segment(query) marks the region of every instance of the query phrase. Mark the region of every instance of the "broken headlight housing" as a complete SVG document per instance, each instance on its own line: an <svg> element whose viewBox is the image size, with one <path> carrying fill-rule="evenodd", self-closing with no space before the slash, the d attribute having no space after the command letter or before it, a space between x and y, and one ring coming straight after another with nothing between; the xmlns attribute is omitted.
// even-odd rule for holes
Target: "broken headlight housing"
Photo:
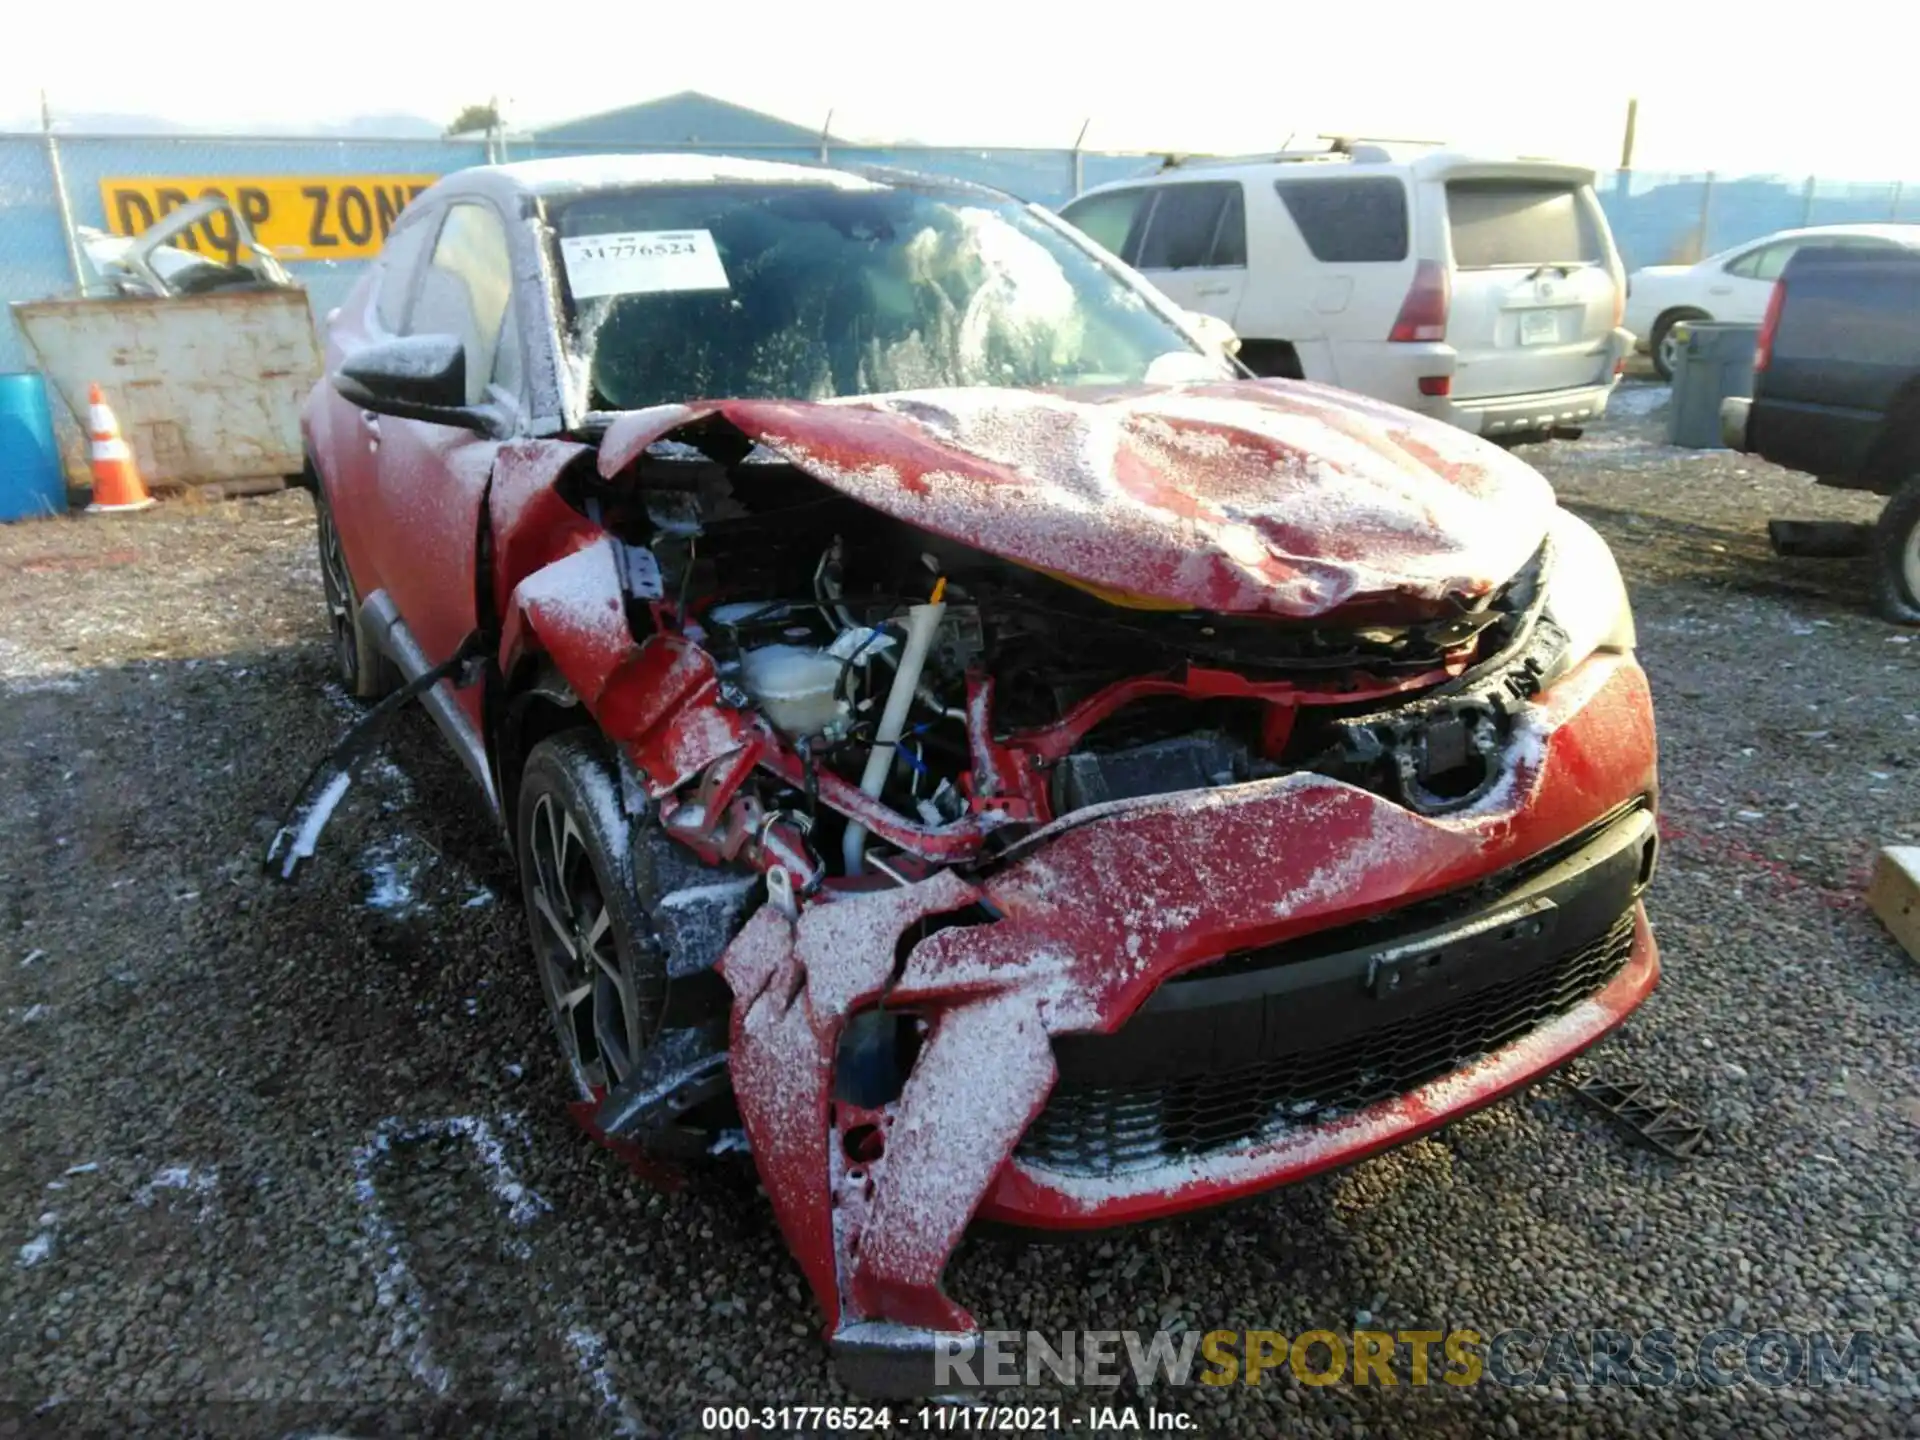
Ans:
<svg viewBox="0 0 1920 1440"><path fill-rule="evenodd" d="M1616 561L1606 543L1588 524L1564 509L1555 508L1549 527L1552 549L1551 571L1547 579L1545 616L1567 636L1567 642L1541 676L1542 688L1555 682L1596 652L1627 653L1635 649L1636 637L1628 595Z"/></svg>

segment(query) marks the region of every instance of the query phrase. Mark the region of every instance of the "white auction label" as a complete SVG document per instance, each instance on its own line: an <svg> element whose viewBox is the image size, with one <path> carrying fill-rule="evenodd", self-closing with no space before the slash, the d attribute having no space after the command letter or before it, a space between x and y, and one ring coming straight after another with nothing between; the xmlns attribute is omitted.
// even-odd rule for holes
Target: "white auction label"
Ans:
<svg viewBox="0 0 1920 1440"><path fill-rule="evenodd" d="M560 245L570 287L576 300L615 295L724 290L731 286L710 230L699 230L628 232L562 237Z"/></svg>

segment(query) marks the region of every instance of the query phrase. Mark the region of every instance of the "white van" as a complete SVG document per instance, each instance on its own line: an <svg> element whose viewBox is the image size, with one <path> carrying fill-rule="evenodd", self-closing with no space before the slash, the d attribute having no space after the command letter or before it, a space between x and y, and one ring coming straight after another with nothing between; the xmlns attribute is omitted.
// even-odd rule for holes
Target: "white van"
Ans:
<svg viewBox="0 0 1920 1440"><path fill-rule="evenodd" d="M1169 166L1156 175L1090 189L1063 208L1062 217L1145 276L1177 304L1227 321L1243 339L1240 358L1258 373L1327 382L1436 416L1491 439L1535 439L1574 431L1601 416L1633 339L1621 326L1625 284L1621 262L1587 168L1544 162L1481 159L1439 149L1338 142L1332 150Z"/></svg>

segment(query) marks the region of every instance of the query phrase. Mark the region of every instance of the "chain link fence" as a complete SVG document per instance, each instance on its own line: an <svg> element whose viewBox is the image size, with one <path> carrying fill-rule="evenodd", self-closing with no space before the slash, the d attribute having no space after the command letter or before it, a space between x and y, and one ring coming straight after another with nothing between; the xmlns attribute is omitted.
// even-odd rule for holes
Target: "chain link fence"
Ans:
<svg viewBox="0 0 1920 1440"><path fill-rule="evenodd" d="M402 175L435 176L492 159L517 160L555 154L614 153L635 147L548 145L522 138L385 140L350 138L119 136L57 134L54 143L76 226L111 230L101 182L123 177L228 177ZM1844 182L1805 178L1621 171L1601 174L1596 187L1628 267L1688 262L1770 232L1799 225L1920 219L1920 184ZM1152 172L1163 163L1158 155L1055 149L981 149L849 146L828 141L818 146L649 146L644 148L737 153L791 162L898 167L980 182L1056 208L1084 188ZM54 182L53 149L43 134L0 134L0 300L11 301L75 293L75 279ZM316 315L323 315L345 297L364 259L292 261L287 268L307 290ZM9 317L0 323L0 372L31 367L32 354Z"/></svg>
<svg viewBox="0 0 1920 1440"><path fill-rule="evenodd" d="M1687 264L1776 231L1807 226L1857 223L1920 222L1920 188L1899 181L1877 182L1832 181L1811 177L1748 176L1623 171L1600 175L1596 187L1628 269L1667 263Z"/></svg>

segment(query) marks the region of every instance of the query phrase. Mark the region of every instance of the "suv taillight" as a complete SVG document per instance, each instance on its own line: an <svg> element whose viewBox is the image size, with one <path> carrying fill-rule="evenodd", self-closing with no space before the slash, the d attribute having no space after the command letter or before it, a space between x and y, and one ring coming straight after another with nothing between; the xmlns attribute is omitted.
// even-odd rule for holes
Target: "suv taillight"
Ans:
<svg viewBox="0 0 1920 1440"><path fill-rule="evenodd" d="M1435 260L1421 260L1418 265L1414 279L1389 335L1390 342L1423 342L1444 340L1450 303L1450 285L1446 270Z"/></svg>
<svg viewBox="0 0 1920 1440"><path fill-rule="evenodd" d="M1765 371L1770 364L1771 352L1778 327L1786 291L1785 280L1776 280L1771 294L1757 341L1754 362L1754 373Z"/></svg>

